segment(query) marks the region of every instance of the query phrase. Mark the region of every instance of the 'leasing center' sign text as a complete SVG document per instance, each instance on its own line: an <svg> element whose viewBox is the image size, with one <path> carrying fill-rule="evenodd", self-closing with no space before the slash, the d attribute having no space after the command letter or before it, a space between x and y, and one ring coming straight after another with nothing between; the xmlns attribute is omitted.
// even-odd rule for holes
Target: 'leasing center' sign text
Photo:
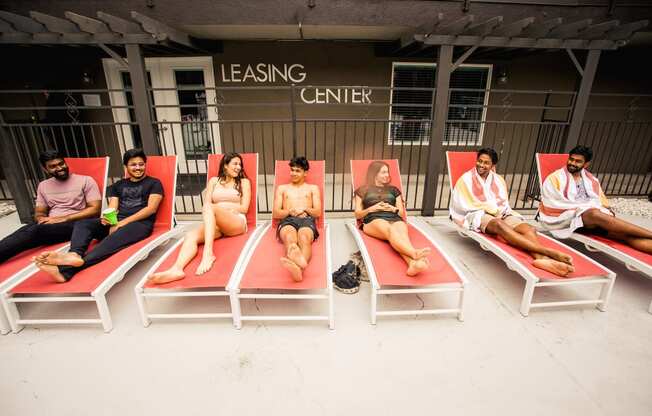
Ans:
<svg viewBox="0 0 652 416"><path fill-rule="evenodd" d="M273 64L259 63L257 64L221 64L222 82L227 83L243 83L247 82L262 83L271 83L282 82L299 84L305 81L307 74L303 65L299 64L285 64L281 65ZM361 87L329 88L310 87L308 88L300 88L300 99L307 104L331 104L335 103L348 104L370 104L372 89Z"/></svg>

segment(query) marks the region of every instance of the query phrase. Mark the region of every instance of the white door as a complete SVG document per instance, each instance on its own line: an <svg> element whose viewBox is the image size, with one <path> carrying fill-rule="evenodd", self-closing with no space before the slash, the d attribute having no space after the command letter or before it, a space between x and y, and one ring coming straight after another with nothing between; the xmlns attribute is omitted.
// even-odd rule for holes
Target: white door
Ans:
<svg viewBox="0 0 652 416"><path fill-rule="evenodd" d="M145 64L153 90L150 96L155 106L154 117L164 154L176 154L179 159L179 173L206 173L206 156L211 153L221 153L221 143L219 135L218 118L214 77L211 57L185 57L183 58L145 58ZM131 87L129 72L112 59L103 59L108 88L119 90L110 92L111 104L118 107L132 104L131 91L123 91ZM140 144L140 136L137 126L133 125L135 118L133 109L121 108L114 108L113 112L119 143L122 151Z"/></svg>

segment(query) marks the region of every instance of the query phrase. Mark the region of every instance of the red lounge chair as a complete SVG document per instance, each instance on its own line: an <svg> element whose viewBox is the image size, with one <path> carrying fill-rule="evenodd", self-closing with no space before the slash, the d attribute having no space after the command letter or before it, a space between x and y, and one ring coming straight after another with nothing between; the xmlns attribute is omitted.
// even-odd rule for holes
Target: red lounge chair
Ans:
<svg viewBox="0 0 652 416"><path fill-rule="evenodd" d="M319 237L312 245L312 259L303 274L302 282L293 281L287 270L282 267L279 260L285 254L283 245L276 239L276 220L265 226L255 240L251 250L242 267L228 285L227 290L235 296L232 305L235 327L240 329L244 320L327 320L330 328L334 329L330 252L330 242L329 229L324 220L324 180L325 176L324 161L310 161L310 168L306 182L318 185L321 193L322 214L317 221ZM242 315L240 304L241 299L327 300L328 304L328 315L283 315L279 316L261 315ZM289 170L288 161L276 161L275 172L274 191L280 184L289 183Z"/></svg>
<svg viewBox="0 0 652 416"><path fill-rule="evenodd" d="M549 237L539 234L539 240L544 245L571 255L574 263L575 271L565 278L556 275L532 266L532 260L529 254L511 246L495 237L485 234L469 230L456 223L458 233L463 236L468 237L479 243L482 249L492 252L506 263L507 267L519 274L525 279L526 283L519 312L527 317L531 308L552 307L570 305L595 304L600 311L605 311L616 276L613 272L575 250ZM598 284L602 286L599 297L595 299L532 303L534 292L537 287L566 286L578 286L587 284ZM475 166L476 152L447 152L447 159L450 182L451 192L460 176Z"/></svg>
<svg viewBox="0 0 652 416"><path fill-rule="evenodd" d="M162 182L165 194L157 213L154 229L150 237L140 242L126 248L107 259L80 272L72 279L65 283L56 283L44 272L36 271L3 292L2 301L13 332L21 331L23 325L38 324L101 324L105 332L112 330L112 322L105 294L124 277L125 273L138 262L146 258L153 249L162 244L178 233L179 229L173 229L175 192L176 186L176 156L149 156L147 164L147 174L157 178ZM77 318L57 319L20 319L17 303L74 302L81 301L96 302L100 318L81 319Z"/></svg>
<svg viewBox="0 0 652 416"><path fill-rule="evenodd" d="M145 274L135 288L136 297L143 325L147 326L151 323L151 319L174 319L233 318L232 312L218 313L181 314L163 313L152 314L147 311L147 299L179 297L187 297L230 296L225 289L230 279L239 268L245 259L254 240L260 229L257 225L257 192L258 154L242 154L244 167L251 184L251 200L247 214L248 231L240 236L220 238L214 242L214 252L217 259L212 269L204 275L196 276L195 272L200 262L202 246L198 249L198 254L185 268L186 275L184 279L160 285L151 284L147 282L148 276L155 272L168 269L176 261L183 239L174 244ZM222 154L211 154L208 159L208 166L207 179L216 176ZM231 301L236 300L232 296Z"/></svg>
<svg viewBox="0 0 652 416"><path fill-rule="evenodd" d="M648 278L652 278L652 255L637 250L623 243L600 236L578 233L573 233L570 238L580 242L591 252L602 252L610 256L624 264L629 270L639 272L643 274ZM539 184L540 188L548 175L564 166L568 158L568 154L547 154L537 153L536 156ZM652 302L649 308L649 312L652 313Z"/></svg>
<svg viewBox="0 0 652 416"><path fill-rule="evenodd" d="M43 251L55 251L66 249L70 243L60 243L54 245L38 247L19 254L8 260L0 265L0 293L4 292L27 276L34 273L38 270L30 259ZM101 193L104 204L109 162L109 157L103 157L101 158L64 158L71 172L90 176L95 180ZM0 312L0 330L3 335L10 331L10 326L6 320L4 312Z"/></svg>
<svg viewBox="0 0 652 416"><path fill-rule="evenodd" d="M407 218L410 239L416 247L430 247L432 251L429 257L430 267L415 277L411 277L405 274L406 264L400 256L388 243L369 236L359 229L359 221L347 224L360 250L368 272L371 285L371 323L376 324L377 316L437 314L455 313L459 321L463 321L464 295L468 281L441 247L430 235L426 223L415 218ZM414 310L387 310L379 311L377 305L378 295L433 293L437 292L450 292L458 294L457 307ZM351 160L351 173L354 190L364 184L367 169L372 160ZM397 160L384 160L389 165L392 184L403 192Z"/></svg>

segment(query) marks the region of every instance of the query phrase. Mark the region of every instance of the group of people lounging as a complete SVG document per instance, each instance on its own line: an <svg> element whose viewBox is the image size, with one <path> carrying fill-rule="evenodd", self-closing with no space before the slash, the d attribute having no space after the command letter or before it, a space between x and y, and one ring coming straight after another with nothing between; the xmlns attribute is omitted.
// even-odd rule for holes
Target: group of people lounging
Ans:
<svg viewBox="0 0 652 416"><path fill-rule="evenodd" d="M652 253L652 232L616 217L615 213L611 210L598 180L587 170L593 157L591 148L584 146L576 146L569 153L566 165L548 176L542 185L538 219L543 228L559 238L566 238L576 231L604 235L646 253ZM569 255L543 245L538 241L536 229L523 221L522 216L510 208L505 180L494 171L499 157L494 149L484 148L477 152L475 167L462 175L454 186L450 211L451 220L468 229L497 236L509 244L529 253L533 258L533 266L561 276L566 276L574 271L572 259Z"/></svg>
<svg viewBox="0 0 652 416"><path fill-rule="evenodd" d="M109 208L117 210L117 225L99 216L102 204L100 190L91 177L70 173L62 156L55 151L47 151L40 155L40 163L50 177L38 185L34 223L23 227L0 241L0 264L27 249L71 241L69 252L44 251L33 258L34 264L57 282L66 282L81 270L98 263L124 248L148 237L152 232L158 207L164 197L161 181L146 174L147 157L141 149L131 149L124 153L123 160L127 177L108 187ZM484 148L477 152L475 167L462 175L454 186L450 208L451 219L465 228L497 236L511 245L532 254L534 266L564 277L575 270L570 255L541 245L535 229L510 207L506 182L494 171L499 157L494 149ZM570 151L566 167L550 174L543 184L539 220L544 228L563 238L578 229L606 235L647 253L652 253L652 232L618 218L610 209L597 179L586 170L593 157L589 147L579 146ZM244 169L242 157L237 153L227 153L222 158L216 176L209 179L205 190L201 224L186 233L181 249L171 268L148 276L151 283L161 284L185 278L185 266L198 254L199 246L203 244L197 275L208 273L216 260L213 248L215 239L245 234L252 192L251 184ZM409 237L405 209L400 190L392 184L389 166L384 161L374 161L368 167L364 184L355 190L355 216L365 234L387 242L406 262L406 275L415 276L429 268L430 247L414 247ZM272 216L277 222L277 237L286 250L279 261L294 281L301 281L311 258L313 242L319 237L317 220L322 214L322 202L319 186L305 182L310 166L305 157L295 157L289 163L290 183L278 185L275 193ZM94 239L100 242L90 251L89 246Z"/></svg>
<svg viewBox="0 0 652 416"><path fill-rule="evenodd" d="M42 167L50 177L38 185L35 207L34 223L22 227L0 241L0 264L25 250L70 241L69 252L43 251L32 259L38 268L52 276L54 281L62 283L71 279L75 274L109 257L122 249L146 238L152 233L158 207L163 197L163 186L159 180L146 175L146 165L147 157L141 149L132 149L124 152L123 161L127 177L114 183L108 190L109 207L117 211L117 224L112 224L105 218L99 216L102 204L102 197L96 182L88 176L71 173L62 155L55 151L45 151L39 158ZM88 248L94 239L100 242L92 249Z"/></svg>

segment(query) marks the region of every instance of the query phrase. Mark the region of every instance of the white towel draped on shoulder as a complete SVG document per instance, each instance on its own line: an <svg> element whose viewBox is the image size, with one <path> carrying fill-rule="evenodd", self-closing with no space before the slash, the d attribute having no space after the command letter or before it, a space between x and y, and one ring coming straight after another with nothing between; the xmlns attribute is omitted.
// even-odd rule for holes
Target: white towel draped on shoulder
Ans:
<svg viewBox="0 0 652 416"><path fill-rule="evenodd" d="M482 216L488 214L499 218L509 215L520 215L512 211L509 205L507 187L503 178L494 172L490 172L486 179L482 179L474 167L462 175L455 184L452 195L452 200L449 210L452 220L470 230L479 231Z"/></svg>
<svg viewBox="0 0 652 416"><path fill-rule="evenodd" d="M578 228L583 226L581 215L589 209L596 208L607 214L612 215L608 208L608 202L597 179L590 173L584 169L581 172L581 179L588 195L590 200L578 200L577 186L570 172L565 167L550 174L544 182L541 192L541 202L539 208L539 220L546 229L550 230L555 237L562 238L567 238Z"/></svg>

